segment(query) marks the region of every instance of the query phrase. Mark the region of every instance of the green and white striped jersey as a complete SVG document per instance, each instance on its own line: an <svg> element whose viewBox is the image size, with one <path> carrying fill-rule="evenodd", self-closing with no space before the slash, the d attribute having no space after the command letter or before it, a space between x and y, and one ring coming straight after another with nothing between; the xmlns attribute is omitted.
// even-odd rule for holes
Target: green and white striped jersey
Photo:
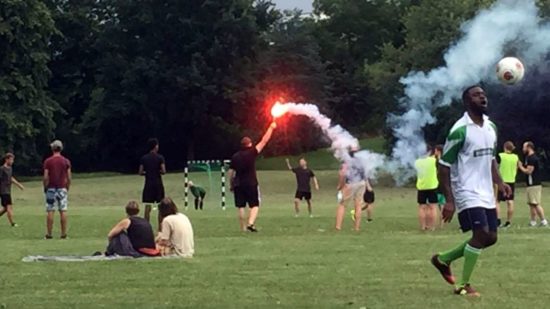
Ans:
<svg viewBox="0 0 550 309"><path fill-rule="evenodd" d="M487 116L484 116L484 121L481 127L474 123L466 112L463 117L456 122L450 131L445 144L442 157L440 163L451 168L451 185L453 194L455 198L455 205L459 213L466 209L480 207L491 209L495 208L495 201L492 177L492 162L496 154L497 130L495 124L491 122Z"/></svg>

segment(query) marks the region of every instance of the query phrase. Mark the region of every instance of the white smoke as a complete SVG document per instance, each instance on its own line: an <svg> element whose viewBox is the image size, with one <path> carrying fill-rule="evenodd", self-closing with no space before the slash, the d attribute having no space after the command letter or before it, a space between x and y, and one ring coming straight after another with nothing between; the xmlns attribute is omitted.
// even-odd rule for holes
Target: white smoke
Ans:
<svg viewBox="0 0 550 309"><path fill-rule="evenodd" d="M394 166L393 174L398 183L405 181L414 175L414 161L427 151L422 130L424 126L435 122L432 112L439 107L448 105L454 100L459 100L464 88L482 81L496 82L494 75L495 64L508 52L512 50L518 51L514 55L522 60L527 70L537 64L550 50L550 26L546 23L542 23L534 0L499 0L488 9L480 11L473 19L461 25L462 36L456 43L451 45L444 56L445 65L434 69L427 73L414 71L399 80L405 87L405 96L399 101L406 112L401 115L390 115L388 121L397 140L392 152L392 162L389 166Z"/></svg>
<svg viewBox="0 0 550 309"><path fill-rule="evenodd" d="M359 148L359 141L346 130L339 125L333 125L331 119L321 113L316 105L311 104L285 103L283 105L285 112L296 115L304 115L311 119L323 132L331 140L331 150L336 158L341 162L346 162L350 160L349 150L353 148ZM383 165L385 158L383 155L371 152L367 150L357 151L354 156L360 160L366 173L369 178L375 178L379 167Z"/></svg>

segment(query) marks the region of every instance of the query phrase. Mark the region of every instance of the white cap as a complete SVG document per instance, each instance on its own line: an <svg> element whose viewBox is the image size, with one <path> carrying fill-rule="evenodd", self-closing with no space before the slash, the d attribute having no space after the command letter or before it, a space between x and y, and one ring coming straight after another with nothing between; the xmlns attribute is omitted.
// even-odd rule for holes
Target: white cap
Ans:
<svg viewBox="0 0 550 309"><path fill-rule="evenodd" d="M56 148L62 150L63 148L63 143L59 140L54 140L50 145L51 148L54 149Z"/></svg>

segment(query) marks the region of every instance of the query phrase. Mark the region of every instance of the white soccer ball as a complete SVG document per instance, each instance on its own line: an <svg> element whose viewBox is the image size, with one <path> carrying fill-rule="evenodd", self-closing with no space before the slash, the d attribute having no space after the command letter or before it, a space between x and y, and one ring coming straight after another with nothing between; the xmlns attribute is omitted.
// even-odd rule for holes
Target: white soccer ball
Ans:
<svg viewBox="0 0 550 309"><path fill-rule="evenodd" d="M520 60L514 57L507 57L500 60L497 65L496 69L496 73L498 78L500 82L506 85L511 85L515 84L523 79L525 71L524 70L524 66Z"/></svg>

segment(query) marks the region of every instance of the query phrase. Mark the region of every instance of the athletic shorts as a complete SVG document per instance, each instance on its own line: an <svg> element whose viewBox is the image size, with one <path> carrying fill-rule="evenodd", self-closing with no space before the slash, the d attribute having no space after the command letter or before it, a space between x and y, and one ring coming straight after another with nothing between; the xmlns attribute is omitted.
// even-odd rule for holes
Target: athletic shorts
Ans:
<svg viewBox="0 0 550 309"><path fill-rule="evenodd" d="M542 188L541 184L536 186L530 186L526 188L527 198L527 200L528 204L533 205L540 205L541 203L541 198Z"/></svg>
<svg viewBox="0 0 550 309"><path fill-rule="evenodd" d="M418 190L417 197L417 201L419 205L428 204L438 204L437 191L438 190L434 189L432 190Z"/></svg>
<svg viewBox="0 0 550 309"><path fill-rule="evenodd" d="M7 207L8 205L12 205L12 198L10 194L2 194L0 195L1 205L3 207Z"/></svg>
<svg viewBox="0 0 550 309"><path fill-rule="evenodd" d="M252 207L259 207L261 199L260 200L259 186L239 186L234 188L235 207L239 208L243 208L247 206Z"/></svg>
<svg viewBox="0 0 550 309"><path fill-rule="evenodd" d="M487 228L492 232L496 232L498 227L496 209L489 209L481 207L477 207L475 208L465 209L458 214L458 218L460 225L462 231L465 232Z"/></svg>
<svg viewBox="0 0 550 309"><path fill-rule="evenodd" d="M371 204L375 202L375 195L374 191L370 191L366 190L364 194L363 199L366 204Z"/></svg>
<svg viewBox="0 0 550 309"><path fill-rule="evenodd" d="M341 204L345 206L351 201L356 202L363 203L363 200L366 189L366 181L362 181L357 183L346 184L342 190L342 195L343 195L342 199Z"/></svg>
<svg viewBox="0 0 550 309"><path fill-rule="evenodd" d="M60 211L67 211L68 205L68 193L67 189L58 189L50 188L45 191L46 205L46 212L52 212L57 210Z"/></svg>
<svg viewBox="0 0 550 309"><path fill-rule="evenodd" d="M295 196L296 199L301 200L305 199L307 201L311 200L312 196L312 193L310 192L300 191L296 191Z"/></svg>
<svg viewBox="0 0 550 309"><path fill-rule="evenodd" d="M142 202L147 204L158 203L165 197L165 193L163 184L162 183L158 184L148 184L146 183L143 190L142 195Z"/></svg>
<svg viewBox="0 0 550 309"><path fill-rule="evenodd" d="M507 183L510 187L512 191L511 195L507 197L505 197L499 190L498 195L498 200L499 202L514 201L515 193L515 184L513 183Z"/></svg>

